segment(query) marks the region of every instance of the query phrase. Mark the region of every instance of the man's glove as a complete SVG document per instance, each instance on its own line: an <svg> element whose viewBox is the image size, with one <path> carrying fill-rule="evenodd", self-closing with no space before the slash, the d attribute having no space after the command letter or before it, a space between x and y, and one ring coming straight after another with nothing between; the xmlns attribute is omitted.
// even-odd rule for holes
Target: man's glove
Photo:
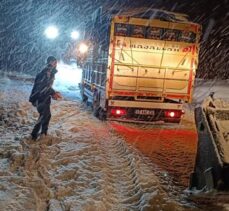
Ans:
<svg viewBox="0 0 229 211"><path fill-rule="evenodd" d="M52 99L57 100L61 100L62 98L62 94L61 96L60 92L56 92L52 95Z"/></svg>

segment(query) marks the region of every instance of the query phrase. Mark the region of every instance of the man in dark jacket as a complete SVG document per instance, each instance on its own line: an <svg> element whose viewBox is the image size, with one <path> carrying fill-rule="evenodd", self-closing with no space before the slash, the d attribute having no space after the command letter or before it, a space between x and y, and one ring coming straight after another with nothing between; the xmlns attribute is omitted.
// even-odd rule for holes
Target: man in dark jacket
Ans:
<svg viewBox="0 0 229 211"><path fill-rule="evenodd" d="M48 128L49 122L51 118L50 106L52 97L54 99L61 98L61 95L52 88L53 83L55 78L55 75L57 72L56 68L57 64L57 60L54 56L49 56L47 59L47 64L46 66L41 72L37 74L31 94L29 100L37 109L40 115L38 120L31 134L33 140L36 140L38 137L38 135L41 128L41 135L47 135Z"/></svg>

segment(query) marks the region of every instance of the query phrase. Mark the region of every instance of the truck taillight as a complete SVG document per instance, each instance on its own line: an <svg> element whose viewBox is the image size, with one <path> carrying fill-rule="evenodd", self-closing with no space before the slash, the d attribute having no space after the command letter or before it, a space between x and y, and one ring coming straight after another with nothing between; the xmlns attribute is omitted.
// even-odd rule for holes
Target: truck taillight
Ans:
<svg viewBox="0 0 229 211"><path fill-rule="evenodd" d="M167 110L164 112L165 116L165 117L172 118L180 118L183 113L182 111L178 110Z"/></svg>
<svg viewBox="0 0 229 211"><path fill-rule="evenodd" d="M127 114L127 113L126 109L116 108L112 108L111 111L111 115L116 116L123 116Z"/></svg>
<svg viewBox="0 0 229 211"><path fill-rule="evenodd" d="M169 112L168 115L171 117L175 117L175 112L171 111L173 112Z"/></svg>

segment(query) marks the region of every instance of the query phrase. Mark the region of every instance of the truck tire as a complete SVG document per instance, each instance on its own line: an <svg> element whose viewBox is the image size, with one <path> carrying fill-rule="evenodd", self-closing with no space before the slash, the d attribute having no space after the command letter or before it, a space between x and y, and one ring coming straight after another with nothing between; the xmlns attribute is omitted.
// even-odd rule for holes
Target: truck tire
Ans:
<svg viewBox="0 0 229 211"><path fill-rule="evenodd" d="M93 111L93 115L98 118L99 116L99 108L97 108L97 107L93 105L93 109L92 107Z"/></svg>
<svg viewBox="0 0 229 211"><path fill-rule="evenodd" d="M94 93L93 101L92 105L93 115L98 118L99 117L100 107L100 100L99 95L97 92L95 95Z"/></svg>
<svg viewBox="0 0 229 211"><path fill-rule="evenodd" d="M84 93L84 88L81 84L80 86L80 92L82 100L82 102L86 102L88 99L88 98Z"/></svg>
<svg viewBox="0 0 229 211"><path fill-rule="evenodd" d="M88 98L86 95L82 94L82 101L85 102L89 99Z"/></svg>
<svg viewBox="0 0 229 211"><path fill-rule="evenodd" d="M102 121L105 121L106 119L106 111L104 111L100 106L98 118Z"/></svg>

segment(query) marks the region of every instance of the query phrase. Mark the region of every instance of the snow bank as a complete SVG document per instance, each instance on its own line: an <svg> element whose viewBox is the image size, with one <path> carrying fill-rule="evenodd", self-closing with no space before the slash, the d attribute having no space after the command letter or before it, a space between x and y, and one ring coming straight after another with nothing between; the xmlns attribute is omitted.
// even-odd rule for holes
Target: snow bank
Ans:
<svg viewBox="0 0 229 211"><path fill-rule="evenodd" d="M229 80L211 80L195 79L194 89L193 94L193 103L196 104L201 104L204 100L206 98L211 94L209 93L215 92L214 97L218 99L221 98L225 100L229 101L229 97L228 93L229 87Z"/></svg>

